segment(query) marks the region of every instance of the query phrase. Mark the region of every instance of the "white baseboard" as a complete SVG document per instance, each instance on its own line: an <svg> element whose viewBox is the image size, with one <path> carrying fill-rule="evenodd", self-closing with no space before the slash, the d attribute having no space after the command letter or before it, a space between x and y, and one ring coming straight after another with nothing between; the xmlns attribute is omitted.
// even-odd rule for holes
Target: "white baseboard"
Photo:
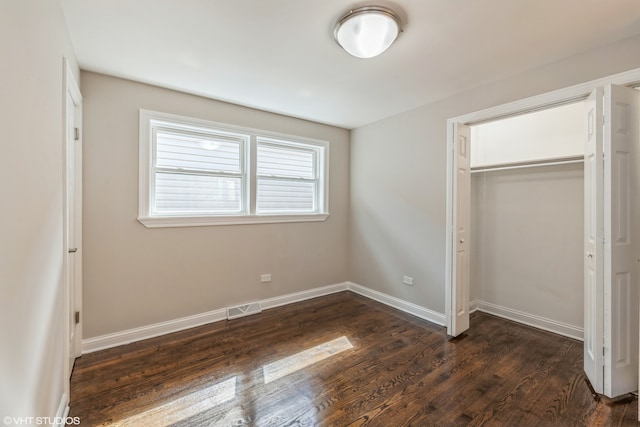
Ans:
<svg viewBox="0 0 640 427"><path fill-rule="evenodd" d="M354 283L349 282L348 285L349 290L384 304L441 326L445 326L445 315L415 304L371 289Z"/></svg>
<svg viewBox="0 0 640 427"><path fill-rule="evenodd" d="M223 308L204 313L140 327L82 340L82 354L85 354L167 334L227 319L227 310ZM348 290L348 282L330 285L258 301L263 309L268 309L338 292Z"/></svg>
<svg viewBox="0 0 640 427"><path fill-rule="evenodd" d="M481 301L477 300L472 300L474 301L470 301L469 306L469 310L470 314L476 311L478 311Z"/></svg>
<svg viewBox="0 0 640 427"><path fill-rule="evenodd" d="M383 293L352 282L344 282L336 284L270 298L258 301L265 310L314 298L348 290L358 294L441 326L445 326L445 315L418 305ZM225 308L204 313L109 334L82 340L82 354L89 353L171 333L210 323L227 320ZM470 312L479 311L485 312L493 315L579 340L583 341L583 332L582 328L487 302L477 300L470 302Z"/></svg>
<svg viewBox="0 0 640 427"><path fill-rule="evenodd" d="M227 319L226 309L219 309L208 312L145 326L82 340L82 354L89 353L130 343L163 335L218 321Z"/></svg>
<svg viewBox="0 0 640 427"><path fill-rule="evenodd" d="M266 310L267 309L273 308L306 300L339 292L349 290L347 281L342 283L336 284L312 289L271 298L260 301L262 308Z"/></svg>
<svg viewBox="0 0 640 427"><path fill-rule="evenodd" d="M175 332L210 323L226 320L226 308L223 308L204 313L113 333L82 340L82 353L85 354ZM345 282L270 298L259 301L263 309L269 309L343 291L349 290L392 307L440 325L444 325L445 317L444 315L414 304L350 282Z"/></svg>
<svg viewBox="0 0 640 427"><path fill-rule="evenodd" d="M68 396L66 392L64 392L61 397L55 417L53 427L64 427L66 424L66 419L68 415L69 411L69 400Z"/></svg>
<svg viewBox="0 0 640 427"><path fill-rule="evenodd" d="M470 312L479 311L494 315L503 318L551 332L564 336L578 340L583 341L584 333L583 328L531 314L517 310L478 300L470 301Z"/></svg>

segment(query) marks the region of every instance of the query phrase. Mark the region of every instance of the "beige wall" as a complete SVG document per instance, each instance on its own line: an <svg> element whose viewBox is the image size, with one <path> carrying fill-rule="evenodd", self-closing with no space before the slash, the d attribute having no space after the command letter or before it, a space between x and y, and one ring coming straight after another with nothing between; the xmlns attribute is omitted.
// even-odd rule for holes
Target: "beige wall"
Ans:
<svg viewBox="0 0 640 427"><path fill-rule="evenodd" d="M349 148L349 131L342 129L269 113L89 72L82 72L82 90L84 98L84 310L85 314L84 339L307 289L346 281L348 268L347 240L348 236ZM136 220L138 195L138 112L141 108L277 132L330 141L330 217L324 222L147 229ZM260 284L259 275L272 273L272 283Z"/></svg>
<svg viewBox="0 0 640 427"><path fill-rule="evenodd" d="M415 303L441 313L445 312L446 157L446 120L452 117L551 91L612 74L640 67L640 37L635 37L598 49L507 79L460 94L357 129L352 132L351 155L350 256L350 280L357 283ZM402 285L402 275L414 276L414 287Z"/></svg>
<svg viewBox="0 0 640 427"><path fill-rule="evenodd" d="M0 1L0 76L0 114L2 118L2 154L0 158L0 192L3 200L0 212L0 370L0 416L55 416L64 392L63 309L64 305L63 266L63 56L69 57L73 69L78 74L59 1Z"/></svg>
<svg viewBox="0 0 640 427"><path fill-rule="evenodd" d="M471 272L471 299L489 303L581 328L583 324L583 201L584 185L582 164L573 164L481 173L472 175Z"/></svg>

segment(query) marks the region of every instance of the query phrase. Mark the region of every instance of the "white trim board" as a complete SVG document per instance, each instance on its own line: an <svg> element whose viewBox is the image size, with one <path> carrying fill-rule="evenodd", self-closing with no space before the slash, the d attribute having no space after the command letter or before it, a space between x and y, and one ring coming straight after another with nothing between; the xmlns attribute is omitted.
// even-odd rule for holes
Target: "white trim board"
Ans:
<svg viewBox="0 0 640 427"><path fill-rule="evenodd" d="M585 82L549 92L477 111L465 114L448 119L449 121L463 123L469 125L476 124L487 121L491 121L535 111L542 110L569 103L584 100L595 88L610 84L626 86L636 86L640 81L640 69L635 69Z"/></svg>
<svg viewBox="0 0 640 427"><path fill-rule="evenodd" d="M341 283L283 295L258 301L264 310L282 306L344 291L350 291L388 306L441 326L445 326L445 315L418 305L363 286L352 282ZM226 307L208 312L100 336L83 340L82 345L83 354L89 353L167 334L227 319ZM575 326L482 301L475 300L470 303L470 312L480 311L564 336L583 341L583 329Z"/></svg>
<svg viewBox="0 0 640 427"><path fill-rule="evenodd" d="M344 281L343 283L326 286L298 292L284 295L263 300L260 301L261 305L264 310L273 308L298 302L343 291L349 290L349 283Z"/></svg>
<svg viewBox="0 0 640 427"><path fill-rule="evenodd" d="M577 340L582 341L584 335L583 328L535 315L495 304L477 300L470 302L470 313L477 311L485 312L489 314L533 327Z"/></svg>
<svg viewBox="0 0 640 427"><path fill-rule="evenodd" d="M64 392L61 397L56 413L53 426L58 427L64 427L68 423L66 423L70 408L69 405L69 401L68 396L66 392Z"/></svg>
<svg viewBox="0 0 640 427"><path fill-rule="evenodd" d="M222 308L216 310L158 323L95 337L82 340L82 353L85 354L155 337L211 323L227 320L227 308ZM347 282L338 284L326 286L258 301L263 309L268 309L338 292L348 290Z"/></svg>
<svg viewBox="0 0 640 427"><path fill-rule="evenodd" d="M208 312L122 331L86 339L82 343L82 353L85 354L155 337L227 319L226 307ZM290 304L343 291L350 291L423 319L442 326L444 325L444 315L420 306L365 287L351 282L344 282L337 284L325 286L257 301L261 304L263 310Z"/></svg>
<svg viewBox="0 0 640 427"><path fill-rule="evenodd" d="M440 313L412 303L354 283L348 282L348 289L353 292L386 305L436 324L440 326L445 326L445 318L444 314Z"/></svg>
<svg viewBox="0 0 640 427"><path fill-rule="evenodd" d="M225 308L203 313L149 325L82 340L82 353L84 354L131 343L199 326L210 323L226 320L227 316Z"/></svg>

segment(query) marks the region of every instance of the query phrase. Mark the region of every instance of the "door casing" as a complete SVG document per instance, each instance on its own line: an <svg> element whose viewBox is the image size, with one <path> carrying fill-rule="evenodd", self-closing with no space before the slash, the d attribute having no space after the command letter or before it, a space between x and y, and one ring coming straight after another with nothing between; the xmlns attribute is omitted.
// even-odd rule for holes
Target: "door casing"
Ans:
<svg viewBox="0 0 640 427"><path fill-rule="evenodd" d="M82 297L82 144L82 97L79 88L67 59L63 58L63 143L62 147L63 153L63 256L64 292L65 296L64 313L64 328L65 392L68 399L70 395L70 388L69 379L75 358L81 355L82 323L82 316L78 316L79 322L76 322L76 312L81 313Z"/></svg>

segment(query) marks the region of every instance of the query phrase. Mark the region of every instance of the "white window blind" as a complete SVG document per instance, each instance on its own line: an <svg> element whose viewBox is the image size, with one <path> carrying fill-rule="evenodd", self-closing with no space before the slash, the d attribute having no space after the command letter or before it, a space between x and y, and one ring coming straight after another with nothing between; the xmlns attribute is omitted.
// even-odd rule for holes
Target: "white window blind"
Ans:
<svg viewBox="0 0 640 427"><path fill-rule="evenodd" d="M241 136L199 133L160 128L154 128L155 151L154 162L154 196L153 213L160 215L189 214L229 215L243 213L243 202L244 175L243 170L243 149L245 139Z"/></svg>
<svg viewBox="0 0 640 427"><path fill-rule="evenodd" d="M140 110L138 220L148 228L291 222L324 221L328 216L328 174L329 142L275 133L159 112Z"/></svg>
<svg viewBox="0 0 640 427"><path fill-rule="evenodd" d="M294 144L270 140L258 139L257 148L257 183L256 212L260 214L287 213L313 213L318 211L318 148L301 144Z"/></svg>

